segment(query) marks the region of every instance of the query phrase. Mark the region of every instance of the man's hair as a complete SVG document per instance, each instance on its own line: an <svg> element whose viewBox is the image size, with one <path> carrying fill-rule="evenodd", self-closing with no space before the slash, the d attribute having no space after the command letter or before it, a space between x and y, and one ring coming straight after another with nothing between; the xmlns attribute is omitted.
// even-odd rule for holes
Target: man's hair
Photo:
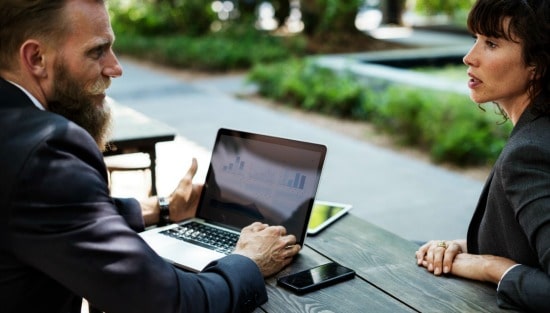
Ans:
<svg viewBox="0 0 550 313"><path fill-rule="evenodd" d="M21 45L24 41L31 38L52 40L55 42L59 39L65 27L61 12L68 0L2 0L0 3L0 69L12 69L16 56Z"/></svg>
<svg viewBox="0 0 550 313"><path fill-rule="evenodd" d="M32 38L40 40L45 40L50 43L57 44L70 29L68 24L68 20L63 16L62 12L65 6L70 0L0 0L0 70L12 70L15 63L15 58L23 42ZM94 0L99 3L104 3L104 0Z"/></svg>
<svg viewBox="0 0 550 313"><path fill-rule="evenodd" d="M535 67L535 80L530 82L530 93L531 103L539 110L550 115L550 79L549 75L550 57L550 15L550 1L542 0L478 0L474 5L468 17L468 29L473 33L481 34L488 37L503 38L509 40L520 39L523 48L522 53L523 59L526 65ZM503 21L507 18L511 18L508 29L504 29Z"/></svg>

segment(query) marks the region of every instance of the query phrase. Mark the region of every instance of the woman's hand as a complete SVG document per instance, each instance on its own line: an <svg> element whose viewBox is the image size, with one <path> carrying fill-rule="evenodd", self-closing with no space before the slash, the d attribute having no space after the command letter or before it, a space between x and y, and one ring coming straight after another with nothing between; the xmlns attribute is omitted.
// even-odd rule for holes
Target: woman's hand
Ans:
<svg viewBox="0 0 550 313"><path fill-rule="evenodd" d="M505 272L511 267L517 263L507 258L490 255L476 255L464 253L456 256L454 260L451 274L468 279L491 282L497 284L498 284Z"/></svg>
<svg viewBox="0 0 550 313"><path fill-rule="evenodd" d="M417 264L424 267L435 275L450 274L468 279L498 283L506 271L512 266L517 263L507 258L490 255L476 255L466 253L466 240L461 240L447 241L435 240L427 243L420 247L416 253Z"/></svg>
<svg viewBox="0 0 550 313"><path fill-rule="evenodd" d="M424 267L435 275L446 274L452 272L453 262L458 255L466 251L466 240L455 240L451 241L437 240L432 240L421 246L416 252L417 264Z"/></svg>

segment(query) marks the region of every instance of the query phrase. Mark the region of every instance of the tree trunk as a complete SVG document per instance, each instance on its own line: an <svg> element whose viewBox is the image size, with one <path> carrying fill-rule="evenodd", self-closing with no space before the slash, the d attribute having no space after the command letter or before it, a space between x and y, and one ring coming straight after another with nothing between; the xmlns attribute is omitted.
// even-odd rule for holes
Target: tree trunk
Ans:
<svg viewBox="0 0 550 313"><path fill-rule="evenodd" d="M251 22L255 21L256 17L256 8L259 1L253 0L242 0L238 1L238 7L241 15L240 18L246 22Z"/></svg>
<svg viewBox="0 0 550 313"><path fill-rule="evenodd" d="M383 17L382 24L387 24L402 25L402 15L405 8L405 4L406 0L385 0L381 7L383 12Z"/></svg>
<svg viewBox="0 0 550 313"><path fill-rule="evenodd" d="M283 25L285 22L290 13L290 1L292 0L275 0L271 2L274 7L275 11L275 18L279 21L279 25Z"/></svg>
<svg viewBox="0 0 550 313"><path fill-rule="evenodd" d="M310 53L343 53L353 51L360 51L379 50L398 46L378 40L359 30L355 26L355 20L358 10L363 3L363 0L348 0L344 1L330 0L301 0L301 6L305 29L305 33L308 37L308 49Z"/></svg>
<svg viewBox="0 0 550 313"><path fill-rule="evenodd" d="M304 18L304 22L307 34L315 34L333 32L337 33L352 32L359 32L355 26L355 19L359 8L363 1L359 0L336 1L332 0L301 0L301 6Z"/></svg>

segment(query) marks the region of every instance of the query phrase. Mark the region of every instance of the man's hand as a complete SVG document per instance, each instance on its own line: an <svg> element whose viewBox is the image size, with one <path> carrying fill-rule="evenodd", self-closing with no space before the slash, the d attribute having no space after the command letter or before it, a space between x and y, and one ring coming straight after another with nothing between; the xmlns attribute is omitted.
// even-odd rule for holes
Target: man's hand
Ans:
<svg viewBox="0 0 550 313"><path fill-rule="evenodd" d="M270 226L256 222L242 229L241 234L234 253L243 255L253 260L258 266L264 277L270 276L278 272L292 261L292 258L300 251L301 247L296 244L296 239L294 235L286 235L286 229L282 226Z"/></svg>
<svg viewBox="0 0 550 313"><path fill-rule="evenodd" d="M194 217L195 215L203 185L193 184L192 181L197 171L198 165L196 158L193 158L191 166L184 177L180 181L173 193L169 196L170 210L170 216L171 220L177 222L189 218Z"/></svg>

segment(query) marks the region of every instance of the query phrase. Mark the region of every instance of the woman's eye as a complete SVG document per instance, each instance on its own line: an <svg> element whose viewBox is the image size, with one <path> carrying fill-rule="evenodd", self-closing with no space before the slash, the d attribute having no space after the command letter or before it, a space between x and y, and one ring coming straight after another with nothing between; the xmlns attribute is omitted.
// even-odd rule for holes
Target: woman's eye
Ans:
<svg viewBox="0 0 550 313"><path fill-rule="evenodd" d="M496 48L497 46L497 44L492 41L488 41L490 40L486 41L486 45L490 48Z"/></svg>

